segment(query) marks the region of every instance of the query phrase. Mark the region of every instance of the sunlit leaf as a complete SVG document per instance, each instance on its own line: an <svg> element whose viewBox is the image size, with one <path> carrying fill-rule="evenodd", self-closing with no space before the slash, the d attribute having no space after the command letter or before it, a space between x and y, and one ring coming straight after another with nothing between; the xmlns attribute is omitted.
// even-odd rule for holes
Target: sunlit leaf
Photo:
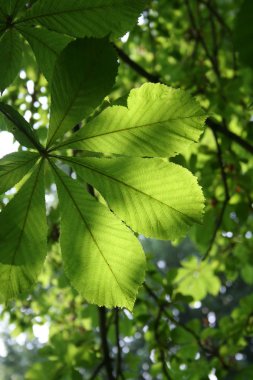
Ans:
<svg viewBox="0 0 253 380"><path fill-rule="evenodd" d="M0 79L0 93L13 82L18 73L21 68L23 49L23 42L19 33L13 28L8 28L2 36L0 40L0 74L1 72Z"/></svg>
<svg viewBox="0 0 253 380"><path fill-rule="evenodd" d="M174 239L185 234L188 228L194 223L198 223L202 220L203 206L203 195L201 189L197 183L197 179L186 169L172 163L166 162L160 159L122 158L113 158L109 159L101 158L69 158L61 157L69 163L83 179L99 190L106 200L110 208L135 231L151 237L155 237L161 239Z"/></svg>
<svg viewBox="0 0 253 380"><path fill-rule="evenodd" d="M117 72L117 61L116 54L113 48L106 39L99 40L95 39L80 39L71 43L64 49L56 63L52 80L52 101L50 122L48 136L48 145L50 146L57 139L87 116L101 103L103 99L110 91L114 83Z"/></svg>
<svg viewBox="0 0 253 380"><path fill-rule="evenodd" d="M206 116L199 105L187 92L180 90L176 90L160 84L154 84L148 83L139 88L131 91L128 100L128 108L120 106L115 106L107 109L89 123L72 137L58 146L102 152L136 156L152 156L167 157L183 151L188 147L190 143L198 141L200 135L203 131L203 126Z"/></svg>
<svg viewBox="0 0 253 380"><path fill-rule="evenodd" d="M35 153L29 152L17 152L6 155L0 161L0 194L6 191L12 187L20 181L28 171L32 168L39 157L39 155Z"/></svg>
<svg viewBox="0 0 253 380"><path fill-rule="evenodd" d="M179 269L177 275L173 281L176 286L177 291L183 294L192 296L195 301L199 301L203 299L209 293L213 295L217 295L221 287L221 283L219 277L214 273L217 266L215 262L210 263L208 262L203 262L199 261L196 257L192 257L186 261L182 261L182 268Z"/></svg>
<svg viewBox="0 0 253 380"><path fill-rule="evenodd" d="M112 213L84 190L83 185L65 175L54 166L54 171L59 195L61 218L61 228L60 243L66 272L72 284L89 302L110 307L125 307L132 311L138 289L144 279L145 265L145 258L140 244L128 228Z"/></svg>
<svg viewBox="0 0 253 380"><path fill-rule="evenodd" d="M12 133L17 141L21 144L29 148L36 148L40 151L42 147L34 131L29 123L12 107L7 104L0 102L0 124L3 124L3 127L0 126L0 130L6 130Z"/></svg>
<svg viewBox="0 0 253 380"><path fill-rule="evenodd" d="M46 215L44 189L44 178L43 163L40 163L29 179L25 183L21 189L0 213L0 276L1 280L0 295L0 301L2 302L14 297L23 292L27 291L37 279L46 255L47 249L47 236Z"/></svg>

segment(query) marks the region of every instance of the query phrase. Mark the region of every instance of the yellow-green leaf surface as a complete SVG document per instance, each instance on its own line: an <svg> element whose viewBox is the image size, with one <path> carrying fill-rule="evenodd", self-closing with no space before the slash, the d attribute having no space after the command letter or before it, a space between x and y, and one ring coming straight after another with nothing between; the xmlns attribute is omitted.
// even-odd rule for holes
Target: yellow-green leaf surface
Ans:
<svg viewBox="0 0 253 380"><path fill-rule="evenodd" d="M132 310L138 289L144 279L145 265L145 257L140 244L128 228L108 209L85 191L83 185L70 178L53 165L60 203L61 223L60 243L66 272L72 284L89 302L110 307L125 307Z"/></svg>
<svg viewBox="0 0 253 380"><path fill-rule="evenodd" d="M113 153L132 156L151 156L168 157L183 151L188 147L190 143L198 141L200 135L203 131L203 126L206 116L197 102L186 92L182 90L176 90L160 84L154 84L148 83L137 89L132 90L128 98L128 108L120 106L114 106L104 111L79 131L75 135L59 145L59 147L68 147L108 153Z"/></svg>
<svg viewBox="0 0 253 380"><path fill-rule="evenodd" d="M53 142L91 113L102 101L106 95L110 92L115 80L117 72L117 59L116 54L112 46L107 39L100 39L87 38L77 40L72 42L64 49L56 63L52 80L52 88L51 95L52 101L50 122L48 136L48 146L52 145Z"/></svg>
<svg viewBox="0 0 253 380"><path fill-rule="evenodd" d="M6 155L0 161L0 193L4 192L11 188L21 180L24 176L35 164L39 156L38 154L30 152L17 152Z"/></svg>
<svg viewBox="0 0 253 380"><path fill-rule="evenodd" d="M46 216L44 186L44 178L43 165L41 162L34 171L30 178L24 184L21 189L0 213L0 276L1 280L0 295L0 303L8 299L14 297L30 288L36 280L46 256L47 246L47 235Z"/></svg>
<svg viewBox="0 0 253 380"><path fill-rule="evenodd" d="M199 301L206 297L208 293L215 296L219 292L221 284L219 277L215 275L215 270L218 265L214 262L207 262L199 261L197 257L192 257L186 261L182 262L182 268L178 269L177 275L173 281L176 286L176 291L184 295L188 295L192 296L195 301Z"/></svg>
<svg viewBox="0 0 253 380"><path fill-rule="evenodd" d="M52 30L72 36L77 37L91 36L100 38L112 33L119 36L124 34L133 26L136 21L138 16L145 6L145 1L141 0L55 0L38 0L27 13L20 22L30 23L38 23Z"/></svg>
<svg viewBox="0 0 253 380"><path fill-rule="evenodd" d="M23 49L23 43L20 35L14 28L10 28L3 34L0 40L0 92L1 92L12 83L21 68Z"/></svg>
<svg viewBox="0 0 253 380"><path fill-rule="evenodd" d="M109 159L105 158L61 158L70 164L81 178L92 185L99 190L108 203L110 208L135 231L143 234L149 237L153 237L161 239L174 239L183 236L191 225L195 223L201 222L202 216L204 199L201 189L197 183L197 179L186 169L178 165L160 159L138 158L113 158Z"/></svg>
<svg viewBox="0 0 253 380"><path fill-rule="evenodd" d="M48 81L50 81L53 73L55 63L60 53L72 39L70 37L42 28L21 27L21 25L18 29L24 37L29 43L33 51L37 61L38 65Z"/></svg>

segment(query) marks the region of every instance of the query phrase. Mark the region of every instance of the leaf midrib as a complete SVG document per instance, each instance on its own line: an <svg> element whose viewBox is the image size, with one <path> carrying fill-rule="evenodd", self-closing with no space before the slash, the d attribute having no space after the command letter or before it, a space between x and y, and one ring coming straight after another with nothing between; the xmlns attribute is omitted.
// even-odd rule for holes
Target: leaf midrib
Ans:
<svg viewBox="0 0 253 380"><path fill-rule="evenodd" d="M192 115L188 116L182 117L168 119L150 123L135 126L106 132L91 136L79 138L74 140L74 139L74 137L70 138L73 139L73 140L66 141L54 147L54 149L57 149L62 147L68 145L82 141L86 141L90 139L108 135L116 133L119 133L140 128L151 127L160 124L170 122L187 119L199 118L200 117L205 117L205 115ZM200 131L203 130L200 128L194 128ZM177 134L179 136L184 137L183 135ZM173 131L172 133L176 134L177 133ZM85 127L83 127L84 129L85 131Z"/></svg>

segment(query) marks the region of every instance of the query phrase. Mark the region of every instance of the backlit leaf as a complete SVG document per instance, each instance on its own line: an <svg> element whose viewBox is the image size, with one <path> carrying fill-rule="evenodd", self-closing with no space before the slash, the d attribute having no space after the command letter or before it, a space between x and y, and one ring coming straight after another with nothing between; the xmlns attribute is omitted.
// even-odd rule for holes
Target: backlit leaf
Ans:
<svg viewBox="0 0 253 380"><path fill-rule="evenodd" d="M149 237L155 237L161 239L174 239L184 235L189 227L194 223L198 223L202 220L203 204L203 195L201 189L197 183L197 179L186 169L178 165L158 159L124 158L69 158L61 157L71 164L80 177L92 185L99 190L108 203L110 208L135 231L143 234Z"/></svg>
<svg viewBox="0 0 253 380"><path fill-rule="evenodd" d="M4 124L2 128L0 125L0 130L7 130L13 134L16 140L20 142L20 144L25 146L29 148L36 148L41 151L42 147L34 131L29 123L12 107L7 104L0 102L0 124Z"/></svg>
<svg viewBox="0 0 253 380"><path fill-rule="evenodd" d="M145 5L144 0L60 0L38 0L34 5L27 13L21 21L24 22L38 23L52 30L62 33L77 37L91 36L100 38L113 33L120 36L127 32L133 25Z"/></svg>
<svg viewBox="0 0 253 380"><path fill-rule="evenodd" d="M105 96L109 93L114 83L117 72L117 59L115 51L109 42L105 39L100 40L92 39L80 39L71 43L64 49L56 63L52 80L52 101L50 122L48 136L48 145L50 146L53 142L67 131L72 128L86 116L90 114L101 102Z"/></svg>
<svg viewBox="0 0 253 380"><path fill-rule="evenodd" d="M46 255L47 247L47 236L46 215L44 189L44 180L43 163L40 163L29 179L25 183L21 189L0 213L0 276L1 280L0 295L0 301L2 302L14 297L30 288L36 280L41 268Z"/></svg>
<svg viewBox="0 0 253 380"><path fill-rule="evenodd" d="M34 165L39 156L38 154L30 152L17 152L6 155L0 161L0 193L3 193L12 187L20 181L24 176Z"/></svg>
<svg viewBox="0 0 253 380"><path fill-rule="evenodd" d="M152 156L167 157L183 151L188 147L190 143L198 141L200 135L203 131L203 125L206 117L199 105L187 92L180 90L176 90L160 84L154 84L148 83L139 88L131 91L128 100L128 108L120 106L115 106L107 109L89 123L72 137L58 145L62 147L69 147L94 151L126 155L141 156Z"/></svg>
<svg viewBox="0 0 253 380"><path fill-rule="evenodd" d="M125 307L132 310L138 289L144 279L145 265L145 257L139 242L125 225L111 212L85 191L82 185L67 176L54 166L54 171L59 195L61 218L61 228L60 243L66 272L73 285L89 302L110 307Z"/></svg>
<svg viewBox="0 0 253 380"><path fill-rule="evenodd" d="M23 42L20 35L14 28L9 28L11 29L6 30L2 36L0 40L0 74L1 72L0 79L0 93L13 82L18 73L21 68L23 49Z"/></svg>
<svg viewBox="0 0 253 380"><path fill-rule="evenodd" d="M29 43L33 51L37 61L38 65L48 81L51 79L53 72L55 63L60 53L66 46L71 40L71 38L55 32L48 30L44 28L39 28L19 27L18 29L24 37Z"/></svg>

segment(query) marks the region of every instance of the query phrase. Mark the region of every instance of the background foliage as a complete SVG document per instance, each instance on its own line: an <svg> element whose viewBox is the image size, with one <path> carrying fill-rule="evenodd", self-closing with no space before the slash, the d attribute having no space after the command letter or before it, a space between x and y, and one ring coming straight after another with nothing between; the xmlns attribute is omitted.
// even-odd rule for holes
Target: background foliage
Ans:
<svg viewBox="0 0 253 380"><path fill-rule="evenodd" d="M126 96L130 90L148 81L188 90L200 103L209 116L200 144L173 158L173 162L191 170L198 178L206 199L204 224L192 227L187 238L169 243L139 237L147 256L147 269L146 280L140 291L132 314L126 310L108 310L90 305L70 287L63 270L59 250L59 213L51 178L47 184L47 218L49 226L49 254L38 284L30 292L18 300L9 302L1 308L3 357L0 379L126 379L230 379L249 379L253 376L252 357L253 300L252 219L252 71L252 1L182 0L178 1L156 0L149 2L138 23L123 39L112 37L120 62L119 71L113 91L102 107L106 107L120 97ZM20 74L2 95L2 100L14 106L34 126L41 140L45 140L50 90L27 44L23 44L24 56ZM12 197L14 192L7 192L1 199L2 208ZM48 80L52 73L47 73L48 63L42 62L40 68ZM20 31L31 45L26 26ZM44 333L44 339L38 334L39 325Z"/></svg>

